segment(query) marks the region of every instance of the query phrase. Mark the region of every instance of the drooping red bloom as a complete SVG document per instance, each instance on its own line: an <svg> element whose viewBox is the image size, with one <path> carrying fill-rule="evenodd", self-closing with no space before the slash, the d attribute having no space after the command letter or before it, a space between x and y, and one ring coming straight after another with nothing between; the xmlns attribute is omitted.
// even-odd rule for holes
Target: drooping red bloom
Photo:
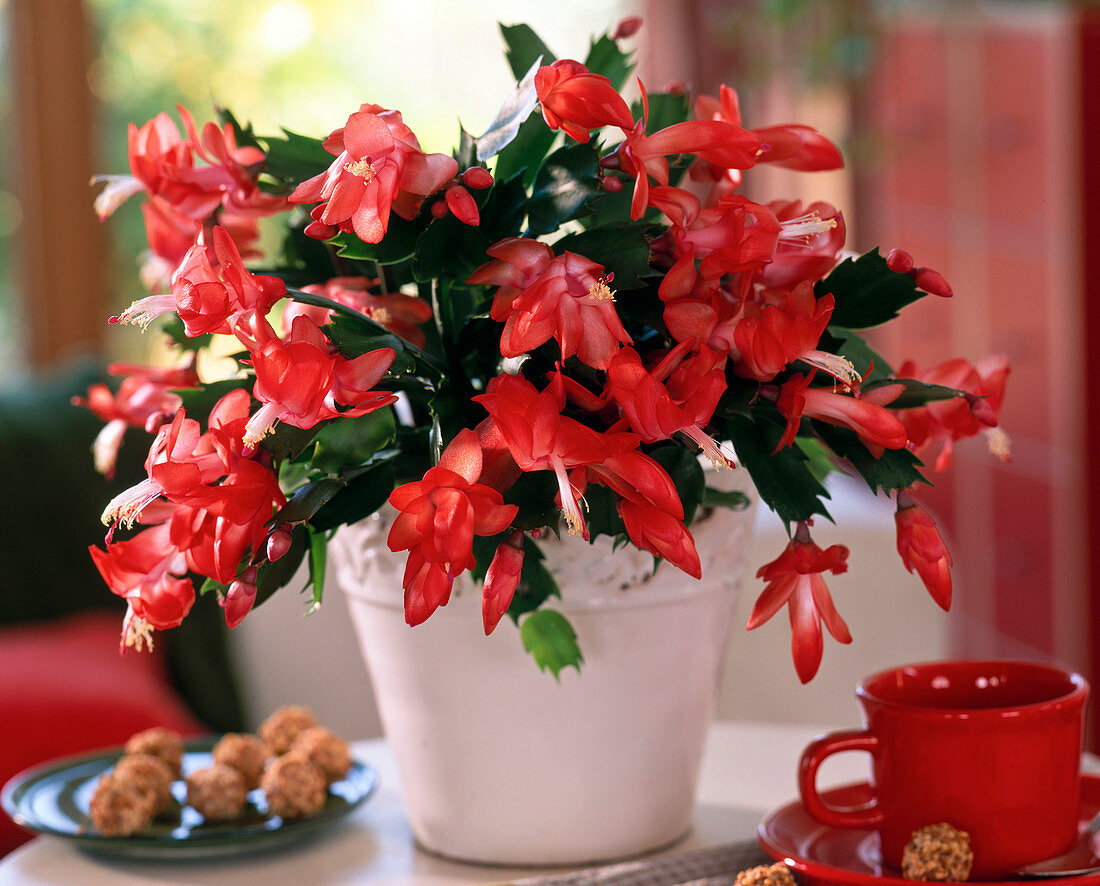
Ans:
<svg viewBox="0 0 1100 886"><path fill-rule="evenodd" d="M567 474L571 468L599 463L618 453L636 448L637 436L629 433L601 433L561 414L566 401L560 374L554 374L550 385L540 392L527 380L517 376L499 375L490 381L485 393L472 398L486 409L516 464L523 471L551 470L557 478L562 508L571 534L580 534L587 540L589 534L574 490Z"/></svg>
<svg viewBox="0 0 1100 886"><path fill-rule="evenodd" d="M482 613L484 630L487 637L493 631L509 607L520 580L524 558L523 539L523 531L517 530L498 545L485 577L482 600Z"/></svg>
<svg viewBox="0 0 1100 886"><path fill-rule="evenodd" d="M800 523L794 537L779 557L759 570L757 576L767 581L768 585L757 600L746 626L748 630L755 629L770 619L784 605L788 605L792 632L792 653L797 674L803 683L809 682L818 671L823 651L822 621L836 641L847 644L852 641L847 625L837 611L823 578L823 573L841 574L847 570L848 548L837 544L823 550L812 541L807 524Z"/></svg>
<svg viewBox="0 0 1100 886"><path fill-rule="evenodd" d="M777 165L802 171L815 171L837 169L843 167L843 160L837 147L820 133L807 125L789 124L748 130L760 140L761 146L757 162L771 162ZM698 119L724 121L742 127L737 92L723 83L717 99L711 96L700 96L695 102L695 114ZM713 184L707 204L711 205L719 198L733 191L741 182L739 169L723 169L703 160L697 160L689 169L690 178L697 181L709 181Z"/></svg>
<svg viewBox="0 0 1100 886"><path fill-rule="evenodd" d="M815 282L828 274L836 264L846 239L846 229L842 214L828 203L816 202L806 206L799 200L787 201L772 201L767 205L781 225L782 233L771 261L758 272L759 282L769 288L792 288L803 282ZM798 234L800 229L807 233Z"/></svg>
<svg viewBox="0 0 1100 886"><path fill-rule="evenodd" d="M303 204L320 203L312 215L319 227L310 226L305 233L326 239L338 229L353 233L366 243L379 243L386 232L391 210L404 218L413 218L423 197L437 191L458 172L456 160L442 154L425 154L411 129L405 125L399 112L368 103L349 116L345 125L331 133L324 143L325 149L336 157L327 171L299 184L290 197L291 202Z"/></svg>
<svg viewBox="0 0 1100 886"><path fill-rule="evenodd" d="M278 477L267 462L245 457L243 437L250 401L248 392L239 388L221 398L212 409L206 434L180 410L171 424L158 431L146 463L148 478L115 499L109 506L104 519L160 524L124 542L109 541L105 551L93 550L93 558L113 590L131 601L123 641L128 645L144 643L150 630L172 627L182 619L195 594L186 573L192 571L237 589L225 612L230 628L239 623L250 607L248 596L250 567L240 568L250 554L254 562L261 560L272 515L286 500L279 486ZM130 574L145 571L144 579Z"/></svg>
<svg viewBox="0 0 1100 886"><path fill-rule="evenodd" d="M695 578L701 578L701 564L692 535L684 524L683 505L668 473L652 458L634 449L612 455L603 461L570 471L571 484L582 493L588 482L597 482L610 488L618 496L616 506L629 536L634 544L671 563Z"/></svg>
<svg viewBox="0 0 1100 886"><path fill-rule="evenodd" d="M178 127L168 114L161 113L141 127L130 124L128 142L130 176L99 176L94 181L105 181L107 186L96 199L96 211L101 219L107 217L128 197L144 191L152 198L161 200L176 213L198 222L210 219L219 207L232 214L246 216L266 216L283 210L288 205L285 198L263 192L258 186L257 177L266 159L264 152L253 146L238 146L232 127L227 124L220 128L212 122L207 123L200 134L190 113L181 106L177 106L187 136L181 136ZM196 156L206 162L205 166L195 164Z"/></svg>
<svg viewBox="0 0 1100 886"><path fill-rule="evenodd" d="M591 129L611 125L627 130L633 129L634 121L628 106L606 77L589 71L587 67L575 60L561 59L550 65L540 67L535 75L534 84L546 124L552 129L560 129L579 142L589 142Z"/></svg>
<svg viewBox="0 0 1100 886"><path fill-rule="evenodd" d="M771 265L778 260L781 265L775 279L791 278L792 274L782 270L800 250L806 250L807 264L794 264L793 270L815 272L825 266L820 258L808 250L808 244L816 242L839 226L837 217L823 217L815 211L779 220L770 207L753 202L738 194L726 195L709 208L703 208L695 196L679 188L659 187L651 190L650 203L668 216L672 224L664 238L670 245L675 262L662 281L659 291L662 299L668 301L685 296L695 288L699 277L715 286L724 275L741 274L740 296L745 296L754 280L763 279ZM824 251L831 254L827 267L831 267L835 260L832 237L826 237Z"/></svg>
<svg viewBox="0 0 1100 886"><path fill-rule="evenodd" d="M506 529L518 511L518 506L504 504L500 492L477 482L482 468L482 455L477 433L465 428L449 443L436 467L430 469L421 480L404 484L390 493L389 502L400 512L391 527L387 542L392 551L410 550L404 581L406 622L412 626L424 622L439 606L447 604L454 577L475 565L472 548L474 535L494 535Z"/></svg>
<svg viewBox="0 0 1100 886"><path fill-rule="evenodd" d="M148 638L148 629L167 629L179 625L195 601L195 592L191 580L186 577L187 567L183 554L170 543L168 523L148 528L130 539L113 543L104 551L92 545L89 550L95 566L112 592L126 600L129 607L125 621L122 646L135 645L139 648Z"/></svg>
<svg viewBox="0 0 1100 886"><path fill-rule="evenodd" d="M613 276L606 274L603 266L570 251L555 257L548 246L536 243L537 249L522 245L513 238L491 246L489 253L498 257L477 270L467 282L500 284L491 312L492 318L505 323L500 342L501 354L506 357L518 357L554 338L559 342L563 360L574 355L589 366L605 369L622 344L632 342L614 307Z"/></svg>
<svg viewBox="0 0 1100 886"><path fill-rule="evenodd" d="M835 302L832 295L815 298L812 285L807 282L782 295L778 304L766 304L744 314L733 327L735 371L740 376L768 382L797 359L828 372L845 384L855 384L861 379L848 360L820 350L817 346L832 314Z"/></svg>
<svg viewBox="0 0 1100 886"><path fill-rule="evenodd" d="M648 116L648 95L640 83L644 115L625 136L615 155L616 160L623 170L636 179L631 208L631 219L641 219L649 203L649 179L653 178L661 186L669 184L668 154L692 154L718 168L744 170L754 166L761 151L761 144L757 136L743 129L740 125L723 120L697 120L674 124L651 135L645 135Z"/></svg>
<svg viewBox="0 0 1100 886"><path fill-rule="evenodd" d="M950 571L952 558L931 516L913 500L911 495L900 489L897 494L897 509L895 517L897 533L897 549L908 572L917 572L931 596L942 609L949 610L952 596L952 583Z"/></svg>
<svg viewBox="0 0 1100 886"><path fill-rule="evenodd" d="M726 388L724 373L716 368L697 381L688 399L677 404L662 381L687 349L680 344L652 373L645 368L637 352L630 348L624 348L610 361L608 372L608 387L615 402L623 412L631 429L645 442L654 442L682 433L700 447L715 465L732 466L732 462L721 450L719 444L701 428L710 421L716 405Z"/></svg>
<svg viewBox="0 0 1100 886"><path fill-rule="evenodd" d="M142 517L144 509L162 496L177 504L192 504L194 496L200 495L207 485L216 482L228 469L221 456L208 445L197 422L187 418L184 409L179 409L171 423L161 427L154 438L145 465L147 478L114 497L105 509L101 519L109 526L117 521L129 526Z"/></svg>
<svg viewBox="0 0 1100 886"><path fill-rule="evenodd" d="M856 396L834 393L831 389L810 387L814 373L793 375L779 389L776 406L787 419L786 429L775 451L793 443L802 416L813 418L854 431L866 445L894 449L906 447L908 440L906 428L895 414L877 403Z"/></svg>
<svg viewBox="0 0 1100 886"><path fill-rule="evenodd" d="M240 317L253 312L265 313L287 293L285 283L278 278L249 272L233 239L223 225L213 227L210 247L201 239L188 250L173 276L171 293L151 295L134 302L118 318L112 318L112 322L133 323L146 327L155 319L165 313L176 312L183 322L187 335L192 337L209 333L231 334Z"/></svg>
<svg viewBox="0 0 1100 886"><path fill-rule="evenodd" d="M109 479L113 478L118 454L127 427L139 427L150 433L156 432L159 427L174 416L182 402L174 390L197 387L200 383L192 359L182 366L174 368L162 368L115 362L107 367L110 374L124 377L116 394L107 385L101 383L90 386L86 398L72 397L73 405L85 407L106 423L94 440L93 449L96 470Z"/></svg>
<svg viewBox="0 0 1100 886"><path fill-rule="evenodd" d="M684 572L698 580L702 577L701 564L692 536L681 520L645 502L637 502L623 499L618 502L617 508L631 541L639 547L674 564Z"/></svg>
<svg viewBox="0 0 1100 886"><path fill-rule="evenodd" d="M992 355L975 364L960 358L949 360L925 371L920 370L912 361L905 362L898 370L897 376L958 389L967 392L964 397L930 402L923 407L901 410L898 414L906 429L916 453L926 460L935 455L935 471L944 471L951 465L954 442L997 427L1005 384L1010 368L1005 355ZM991 441L994 453L1001 457L1007 457L1007 440L1001 434Z"/></svg>
<svg viewBox="0 0 1100 886"><path fill-rule="evenodd" d="M349 360L336 353L331 343L310 318L300 315L294 319L290 333L285 340L278 337L264 318L253 315L249 330L238 329L238 336L248 344L256 377L253 393L263 404L249 421L244 436L245 444L256 444L281 421L300 428L309 428L326 419L364 415L395 402L397 397L389 392L373 390L396 356L393 349L382 348Z"/></svg>
<svg viewBox="0 0 1100 886"><path fill-rule="evenodd" d="M313 284L302 287L302 291L324 297L362 312L375 322L418 347L424 347L427 338L419 326L432 318L431 307L423 299L402 293L376 294L368 291L378 286L378 280L365 277L334 277L320 285ZM308 316L319 327L331 320L331 310L291 300L283 311L282 320L283 334L289 333L295 317L302 315Z"/></svg>

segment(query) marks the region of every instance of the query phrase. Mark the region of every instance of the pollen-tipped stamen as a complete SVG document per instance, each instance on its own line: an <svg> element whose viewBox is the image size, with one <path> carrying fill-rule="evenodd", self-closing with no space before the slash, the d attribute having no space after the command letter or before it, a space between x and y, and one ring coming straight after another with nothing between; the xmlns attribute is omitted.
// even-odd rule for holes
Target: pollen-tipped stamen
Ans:
<svg viewBox="0 0 1100 886"><path fill-rule="evenodd" d="M135 615L132 608L128 608L124 620L119 649L120 655L124 653L127 648L133 648L139 652L148 649L151 653L154 647L153 636L154 627L143 619Z"/></svg>
<svg viewBox="0 0 1100 886"><path fill-rule="evenodd" d="M253 447L274 430L281 407L273 403L266 403L251 416L246 424L243 436L243 442L246 447Z"/></svg>
<svg viewBox="0 0 1100 886"><path fill-rule="evenodd" d="M850 360L845 357L814 349L800 354L800 360L823 371L850 388L861 383L862 377Z"/></svg>
<svg viewBox="0 0 1100 886"><path fill-rule="evenodd" d="M697 426L690 426L682 429L682 433L702 449L708 459L716 469L736 468L736 461L722 451L721 444Z"/></svg>
<svg viewBox="0 0 1100 886"><path fill-rule="evenodd" d="M564 465L560 458L552 457L551 461L558 484L563 514L566 520L569 535L573 536L580 535L585 541L589 540L588 530Z"/></svg>
<svg viewBox="0 0 1100 886"><path fill-rule="evenodd" d="M790 241L806 241L817 235L836 228L838 223L835 218L822 219L818 213L814 211L780 223L780 229L779 240Z"/></svg>
<svg viewBox="0 0 1100 886"><path fill-rule="evenodd" d="M343 168L347 171L362 178L368 183L377 175L377 170L371 161L367 158L360 158L345 163Z"/></svg>
<svg viewBox="0 0 1100 886"><path fill-rule="evenodd" d="M601 277L588 288L587 296L592 299L598 301L615 301L615 294L608 284L613 277L609 275L608 277Z"/></svg>
<svg viewBox="0 0 1100 886"><path fill-rule="evenodd" d="M140 516L141 512L161 494L161 487L155 481L147 478L116 496L110 501L101 516L101 521L106 525L110 525L117 521L130 528Z"/></svg>
<svg viewBox="0 0 1100 886"><path fill-rule="evenodd" d="M1003 462L1007 462L1011 461L1011 440L1008 434L999 428L989 428L982 431L982 434L986 439L988 450L992 455Z"/></svg>
<svg viewBox="0 0 1100 886"><path fill-rule="evenodd" d="M109 322L125 325L129 324L140 325L144 331L152 321L164 314L175 311L177 306L174 295L170 292L146 297L135 301L118 316L109 318Z"/></svg>

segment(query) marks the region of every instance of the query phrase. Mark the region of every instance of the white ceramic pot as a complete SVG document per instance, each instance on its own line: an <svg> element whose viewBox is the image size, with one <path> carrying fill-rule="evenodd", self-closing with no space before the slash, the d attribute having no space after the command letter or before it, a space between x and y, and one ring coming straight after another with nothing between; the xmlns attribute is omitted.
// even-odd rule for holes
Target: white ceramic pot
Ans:
<svg viewBox="0 0 1100 886"><path fill-rule="evenodd" d="M457 580L450 603L414 629L403 623L401 581L405 555L391 553L384 544L390 518L384 512L338 532L330 547L337 581L342 585L371 676L383 724L397 761L412 829L422 847L449 857L486 863L548 865L602 861L639 854L678 841L690 828L696 781L732 613L743 574L754 509L734 512L719 508L693 527L705 577L698 582L665 563L654 575L652 556L628 546L612 553L606 537L591 546L577 538L542 546L564 598L550 603L573 623L585 661L580 671L563 670L558 681L535 666L507 617L487 639L481 625L480 588L465 578ZM741 483L746 471L723 475Z"/></svg>

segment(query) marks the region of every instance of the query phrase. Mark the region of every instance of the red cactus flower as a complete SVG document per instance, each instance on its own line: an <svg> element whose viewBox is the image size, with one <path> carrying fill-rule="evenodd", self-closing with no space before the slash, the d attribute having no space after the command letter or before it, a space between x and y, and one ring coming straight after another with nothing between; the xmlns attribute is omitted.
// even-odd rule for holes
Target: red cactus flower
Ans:
<svg viewBox="0 0 1100 886"><path fill-rule="evenodd" d="M732 466L732 460L723 453L718 443L702 429L712 416L715 407L726 387L724 373L717 369L704 376L686 401L677 404L661 381L671 370L671 365L685 349L679 345L667 365L662 364L652 373L644 367L638 354L631 348L624 348L610 361L608 372L608 386L615 402L622 411L630 427L644 442L655 442L681 432L700 447L715 465Z"/></svg>
<svg viewBox="0 0 1100 886"><path fill-rule="evenodd" d="M908 440L906 428L895 414L874 402L855 396L835 393L829 389L810 387L814 372L807 375L793 375L780 387L776 406L787 419L786 429L775 451L793 443L801 417L806 416L850 429L856 433L866 445L894 449L906 447Z"/></svg>
<svg viewBox="0 0 1100 886"><path fill-rule="evenodd" d="M557 478L562 508L571 534L581 534L587 541L588 533L575 490L571 486L568 474L570 468L603 462L612 455L635 448L638 437L628 433L601 433L561 414L566 401L560 375L555 375L549 386L540 393L528 380L517 376L500 375L491 380L485 393L472 398L486 409L516 464L524 471L552 470Z"/></svg>
<svg viewBox="0 0 1100 886"><path fill-rule="evenodd" d="M837 544L823 550L811 540L807 523L800 523L794 537L779 557L759 570L757 576L767 581L768 585L757 600L746 627L750 631L768 621L784 605L788 605L792 630L792 652L797 674L803 683L809 682L818 671L823 651L822 621L837 642L848 644L852 639L846 624L836 609L822 575L826 572L839 575L847 570L848 548Z"/></svg>
<svg viewBox="0 0 1100 886"><path fill-rule="evenodd" d="M423 197L438 190L459 171L456 161L442 154L425 154L411 129L403 123L401 113L373 104L364 104L350 116L345 125L331 133L324 143L325 149L336 157L327 171L299 184L290 197L291 203L321 203L314 217L321 225L355 233L365 243L379 243L386 232L391 209L403 218L412 218Z"/></svg>
<svg viewBox="0 0 1100 886"><path fill-rule="evenodd" d="M631 219L641 219L649 203L649 181L651 177L664 187L669 184L668 154L691 154L721 169L748 169L755 165L761 149L760 139L738 125L724 120L700 120L674 124L651 135L645 135L648 116L648 97L644 87L639 83L642 92L643 116L625 136L612 161L618 163L623 170L636 179L631 208Z"/></svg>
<svg viewBox="0 0 1100 886"><path fill-rule="evenodd" d="M139 427L150 433L155 433L164 422L170 420L180 408L182 402L175 390L198 387L199 381L192 359L180 367L167 369L121 363L111 364L108 369L109 374L126 376L115 394L103 383L92 385L87 392L87 398L72 397L73 405L85 407L106 423L92 444L96 470L109 479L113 478L119 450L127 427Z"/></svg>
<svg viewBox="0 0 1100 886"><path fill-rule="evenodd" d="M334 347L310 318L300 315L294 319L290 333L285 340L279 338L264 318L253 315L249 330L238 328L238 336L248 344L256 377L253 394L263 405L249 420L244 439L246 444L253 445L273 430L280 421L302 428L309 428L326 419L364 415L397 401L390 392L372 390L386 372L396 355L392 349L382 348L349 360L336 353Z"/></svg>
<svg viewBox="0 0 1100 886"><path fill-rule="evenodd" d="M897 549L907 570L912 573L915 569L931 596L942 609L949 610L952 596L952 583L950 571L952 559L932 517L904 491L898 491L897 496L897 509L895 517L897 533Z"/></svg>
<svg viewBox="0 0 1100 886"><path fill-rule="evenodd" d="M400 513L391 527L387 543L392 551L410 550L404 581L406 622L412 626L421 623L449 599L451 585L456 576L474 565L472 545L474 535L494 535L506 529L518 511L518 506L504 504L500 492L477 482L482 468L482 454L477 432L465 428L449 443L436 467L430 469L421 480L404 484L391 493L389 501Z"/></svg>
<svg viewBox="0 0 1100 886"><path fill-rule="evenodd" d="M807 281L788 293L783 293L779 304L766 304L757 312L741 317L733 327L733 340L736 350L732 355L735 359L734 368L738 375L766 382L771 380L797 359L821 369L847 385L858 383L861 379L850 362L842 357L819 350L817 345L828 323L834 307L833 295L815 298L812 285Z"/></svg>
<svg viewBox="0 0 1100 886"><path fill-rule="evenodd" d="M168 523L148 528L130 539L113 543L104 550L91 546L89 550L95 566L112 592L126 600L128 607L124 623L121 649L132 645L139 648L148 641L150 629L167 629L179 625L195 601L195 592L191 580L186 577L187 567L183 554L170 543Z"/></svg>
<svg viewBox="0 0 1100 886"><path fill-rule="evenodd" d="M520 580L524 558L523 539L523 531L517 530L498 545L485 577L482 598L482 611L484 631L487 636L493 631L509 607Z"/></svg>
<svg viewBox="0 0 1100 886"><path fill-rule="evenodd" d="M518 357L554 338L559 342L563 360L574 355L589 366L605 370L622 343L632 342L614 307L613 275L607 274L602 266L582 256L568 252L555 257L548 246L510 239L494 245L489 252L497 258L479 268L467 282L500 284L490 315L506 324L500 340L501 354L506 357Z"/></svg>
<svg viewBox="0 0 1100 886"><path fill-rule="evenodd" d="M906 361L898 370L898 377L916 379L927 383L956 388L966 392L966 397L930 402L923 407L900 410L898 414L905 427L915 450L924 460L935 456L934 468L938 472L951 466L954 442L997 427L1006 379L1010 369L1006 356L992 355L975 364L960 358L949 360L927 370L921 370L911 361ZM1007 457L1007 442L1002 434L993 438L991 449L1000 457Z"/></svg>
<svg viewBox="0 0 1100 886"><path fill-rule="evenodd" d="M611 125L630 131L634 125L633 117L626 103L606 77L591 72L582 64L573 60L561 59L548 66L540 67L536 73L534 83L545 121L551 129L561 129L580 143L590 140L590 129Z"/></svg>
<svg viewBox="0 0 1100 886"><path fill-rule="evenodd" d="M313 284L302 287L302 291L321 296L359 311L375 322L418 347L424 347L426 343L425 333L418 327L432 318L431 306L424 299L402 293L378 294L368 291L378 286L378 280L365 277L334 277L320 285ZM295 317L302 315L308 316L316 325L321 326L330 321L333 312L329 309L291 300L283 311L282 328L284 335L289 333Z"/></svg>

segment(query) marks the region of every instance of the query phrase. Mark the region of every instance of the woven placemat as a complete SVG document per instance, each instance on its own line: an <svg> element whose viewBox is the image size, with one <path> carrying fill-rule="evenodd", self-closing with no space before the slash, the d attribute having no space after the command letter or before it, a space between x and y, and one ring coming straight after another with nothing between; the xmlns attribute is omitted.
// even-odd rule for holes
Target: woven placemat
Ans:
<svg viewBox="0 0 1100 886"><path fill-rule="evenodd" d="M710 848L617 863L573 871L509 881L505 886L730 886L740 871L759 865L773 863L754 839Z"/></svg>

